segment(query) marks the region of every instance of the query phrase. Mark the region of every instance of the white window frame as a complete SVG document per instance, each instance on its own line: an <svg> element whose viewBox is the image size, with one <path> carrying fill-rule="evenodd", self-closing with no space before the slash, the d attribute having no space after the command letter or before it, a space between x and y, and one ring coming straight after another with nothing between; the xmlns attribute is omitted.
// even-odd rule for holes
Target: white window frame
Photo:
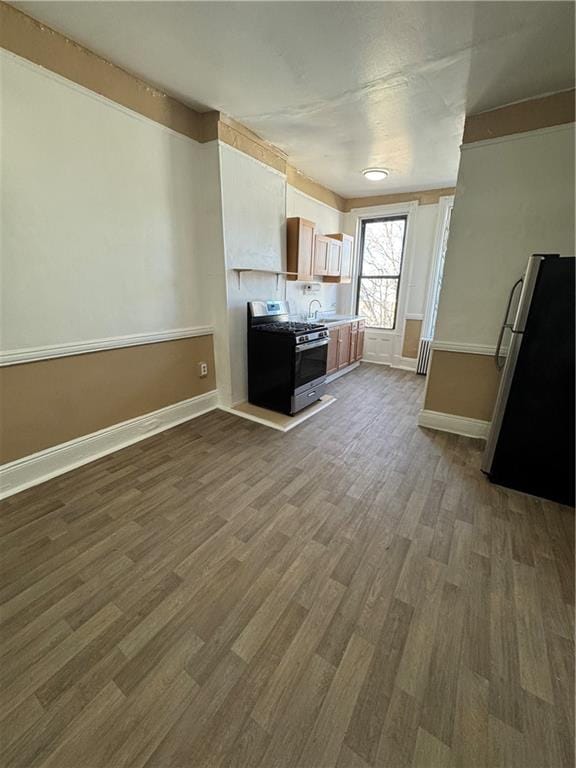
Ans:
<svg viewBox="0 0 576 768"><path fill-rule="evenodd" d="M397 275L386 275L381 278L391 278L397 280L396 293L396 305L394 309L394 322L392 328L386 328L383 326L371 326L366 323L366 327L372 331L379 330L396 331L398 328L399 316L398 317L400 291L402 286L402 282L405 278L405 258L408 220L406 215L399 214L395 214L384 217L378 216L371 218L364 218L360 221L359 230L358 271L358 277L356 281L356 296L354 304L355 309L358 313L359 308L361 289L361 283L362 279L370 279L371 275L361 274L361 269L364 265L364 259L363 246L365 245L366 233L366 224L371 223L391 221L404 221L404 228L399 271ZM378 278L377 274L372 276Z"/></svg>
<svg viewBox="0 0 576 768"><path fill-rule="evenodd" d="M360 250L361 229L363 221L384 217L406 216L406 228L404 250L399 289L396 322L396 329L390 330L370 327L370 331L393 336L403 335L404 331L406 301L414 259L414 215L418 207L418 201L412 201L408 203L369 207L352 211L355 218L355 252L353 276L349 310L351 314L355 313L361 257Z"/></svg>
<svg viewBox="0 0 576 768"><path fill-rule="evenodd" d="M398 296L396 323L396 329L390 330L370 327L366 328L367 339L374 336L388 340L387 345L390 349L387 358L386 364L395 365L401 365L401 347L405 330L406 312L408 293L411 282L414 259L415 237L415 215L419 205L418 200L408 202L355 209L348 214L352 219L351 226L348 231L355 231L355 250L351 289L349 293L347 310L349 314L355 314L359 275L360 261L360 246L361 227L363 221L383 217L406 216L406 229L403 259Z"/></svg>

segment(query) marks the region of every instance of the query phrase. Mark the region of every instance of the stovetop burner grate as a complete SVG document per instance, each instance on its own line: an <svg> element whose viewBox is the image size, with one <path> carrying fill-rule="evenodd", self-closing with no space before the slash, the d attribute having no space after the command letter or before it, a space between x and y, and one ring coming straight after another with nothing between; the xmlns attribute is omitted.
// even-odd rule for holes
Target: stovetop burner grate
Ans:
<svg viewBox="0 0 576 768"><path fill-rule="evenodd" d="M254 327L256 330L270 332L288 334L304 333L314 331L325 330L325 325L317 324L294 322L277 322L275 323L267 323L258 325Z"/></svg>

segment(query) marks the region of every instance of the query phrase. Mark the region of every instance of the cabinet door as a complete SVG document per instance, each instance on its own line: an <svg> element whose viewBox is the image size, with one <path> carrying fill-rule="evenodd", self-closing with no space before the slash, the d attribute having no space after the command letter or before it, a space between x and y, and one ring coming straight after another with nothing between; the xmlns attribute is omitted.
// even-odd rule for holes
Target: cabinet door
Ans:
<svg viewBox="0 0 576 768"><path fill-rule="evenodd" d="M339 346L338 342L339 336L339 328L334 328L329 331L329 343L327 355L327 375L336 372L338 368L338 350Z"/></svg>
<svg viewBox="0 0 576 768"><path fill-rule="evenodd" d="M354 241L353 237L346 235L342 235L340 272L340 278L342 283L347 283L351 282L352 274L352 268L353 246Z"/></svg>
<svg viewBox="0 0 576 768"><path fill-rule="evenodd" d="M320 235L315 235L314 261L314 265L313 269L314 275L326 275L328 272L328 256L329 240L327 237Z"/></svg>
<svg viewBox="0 0 576 768"><path fill-rule="evenodd" d="M315 230L315 224L305 219L300 219L300 227L298 271L299 279L310 279L313 275L314 246Z"/></svg>
<svg viewBox="0 0 576 768"><path fill-rule="evenodd" d="M350 352L351 330L350 324L339 326L338 353L338 370L347 367L350 363Z"/></svg>
<svg viewBox="0 0 576 768"><path fill-rule="evenodd" d="M310 280L313 276L315 223L299 217L292 217L287 220L287 272L292 273L286 277L290 280Z"/></svg>
<svg viewBox="0 0 576 768"><path fill-rule="evenodd" d="M331 276L339 276L340 272L341 252L341 242L328 237L328 263L327 274Z"/></svg>
<svg viewBox="0 0 576 768"><path fill-rule="evenodd" d="M350 283L352 279L352 269L353 259L354 239L352 236L342 233L328 234L327 237L336 240L340 243L339 263L337 270L331 271L323 278L325 282L338 283Z"/></svg>
<svg viewBox="0 0 576 768"><path fill-rule="evenodd" d="M350 364L356 360L357 352L358 331L356 322L351 325L350 348L350 353L349 358Z"/></svg>
<svg viewBox="0 0 576 768"><path fill-rule="evenodd" d="M364 346L365 328L365 325L363 321L361 321L358 327L356 349L356 353L355 358L358 362L362 359Z"/></svg>

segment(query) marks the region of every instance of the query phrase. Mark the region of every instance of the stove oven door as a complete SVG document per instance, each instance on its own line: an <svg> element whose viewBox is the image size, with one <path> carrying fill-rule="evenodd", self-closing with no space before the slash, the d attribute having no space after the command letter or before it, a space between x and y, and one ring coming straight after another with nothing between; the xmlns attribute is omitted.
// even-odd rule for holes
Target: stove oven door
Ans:
<svg viewBox="0 0 576 768"><path fill-rule="evenodd" d="M319 384L323 383L326 376L327 364L328 339L321 339L319 340L298 345L295 348L294 393L296 395L303 393Z"/></svg>

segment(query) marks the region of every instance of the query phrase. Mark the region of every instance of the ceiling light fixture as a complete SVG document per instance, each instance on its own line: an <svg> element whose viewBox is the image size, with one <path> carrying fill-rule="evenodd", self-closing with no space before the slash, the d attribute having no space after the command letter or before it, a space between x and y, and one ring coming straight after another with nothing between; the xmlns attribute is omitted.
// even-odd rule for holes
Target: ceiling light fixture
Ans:
<svg viewBox="0 0 576 768"><path fill-rule="evenodd" d="M362 171L362 173L368 180L373 181L380 181L384 179L389 175L389 171L385 169L379 168L367 168Z"/></svg>

